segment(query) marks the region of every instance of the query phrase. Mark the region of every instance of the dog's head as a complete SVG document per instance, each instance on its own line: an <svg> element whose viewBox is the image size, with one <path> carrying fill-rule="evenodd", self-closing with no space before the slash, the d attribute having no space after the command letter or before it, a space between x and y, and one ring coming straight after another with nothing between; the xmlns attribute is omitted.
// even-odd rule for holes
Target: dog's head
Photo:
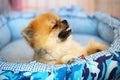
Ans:
<svg viewBox="0 0 120 80"><path fill-rule="evenodd" d="M71 29L70 29L67 21L65 20L61 20L60 17L53 13L49 12L48 13L42 14L35 18L22 32L23 35L29 44L32 48L37 48L44 47L50 45L54 45L56 41L57 43L58 41L62 42L66 41L66 40L69 36L71 33Z"/></svg>

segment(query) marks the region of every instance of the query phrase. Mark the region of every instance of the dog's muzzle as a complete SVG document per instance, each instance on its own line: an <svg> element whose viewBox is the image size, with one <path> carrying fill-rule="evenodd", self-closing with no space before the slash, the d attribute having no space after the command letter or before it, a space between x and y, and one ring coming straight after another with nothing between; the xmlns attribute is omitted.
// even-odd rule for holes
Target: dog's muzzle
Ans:
<svg viewBox="0 0 120 80"><path fill-rule="evenodd" d="M59 33L58 37L63 41L67 39L71 33L72 31L69 27L69 25L67 21L65 20L62 21L62 27L61 25L62 29L63 30Z"/></svg>

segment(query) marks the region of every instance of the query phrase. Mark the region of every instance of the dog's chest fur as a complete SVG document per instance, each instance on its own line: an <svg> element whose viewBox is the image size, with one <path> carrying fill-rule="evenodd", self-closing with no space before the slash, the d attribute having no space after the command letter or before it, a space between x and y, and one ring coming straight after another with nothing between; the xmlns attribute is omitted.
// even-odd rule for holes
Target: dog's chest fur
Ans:
<svg viewBox="0 0 120 80"><path fill-rule="evenodd" d="M81 55L79 54L82 53L80 54L85 53L83 48L77 44L77 43L70 39L71 40L68 40L64 42L56 44L52 44L55 45L47 48L45 48L39 49L37 53L36 51L35 58L34 56L35 60L45 63L55 63L57 59L60 59L62 57L70 54L71 56L71 54L76 57L77 56ZM49 44L51 44L50 42Z"/></svg>

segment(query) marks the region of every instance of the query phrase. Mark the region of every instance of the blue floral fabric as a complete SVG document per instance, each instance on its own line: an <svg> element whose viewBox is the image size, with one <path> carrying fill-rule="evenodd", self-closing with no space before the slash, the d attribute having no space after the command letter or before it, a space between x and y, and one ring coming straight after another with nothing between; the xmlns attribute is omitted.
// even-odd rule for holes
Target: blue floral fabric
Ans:
<svg viewBox="0 0 120 80"><path fill-rule="evenodd" d="M60 69L60 72L59 70L54 72L34 72L24 71L17 73L12 72L14 71L2 71L1 73L1 77L0 75L1 78L0 79L3 80L1 79L6 80L64 80L66 76L65 75L64 70ZM62 75L59 75L60 74Z"/></svg>
<svg viewBox="0 0 120 80"><path fill-rule="evenodd" d="M16 64L8 63L7 64L3 62L0 62L0 66L2 70L0 70L0 80L62 80L66 79L66 75L67 69L66 65L48 65L35 62L32 62L28 64L18 64L20 65Z"/></svg>
<svg viewBox="0 0 120 80"><path fill-rule="evenodd" d="M70 72L69 79L67 80L119 80L120 78L120 44L119 46L120 42L120 38L117 40L115 41L119 41L119 43L117 42L113 43L115 44L117 43L118 50L115 51L113 47L108 49L108 50L98 53L94 54L96 55L90 55L92 56L88 57L84 60L81 59L77 60L77 63L72 65L70 68L69 74Z"/></svg>

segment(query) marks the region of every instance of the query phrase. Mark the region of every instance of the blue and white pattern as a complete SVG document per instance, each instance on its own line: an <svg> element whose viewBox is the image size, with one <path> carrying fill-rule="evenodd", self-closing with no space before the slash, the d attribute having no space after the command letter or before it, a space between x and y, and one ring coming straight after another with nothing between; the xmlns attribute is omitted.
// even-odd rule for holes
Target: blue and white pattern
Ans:
<svg viewBox="0 0 120 80"><path fill-rule="evenodd" d="M76 61L76 64L73 64L70 68L70 72L69 72L70 74L69 79L72 80L119 80L120 78L120 44L119 46L120 42L120 37L117 39L116 39L112 46L112 47L105 51L94 54L96 55L92 55L88 57L87 56L85 60L80 59Z"/></svg>
<svg viewBox="0 0 120 80"><path fill-rule="evenodd" d="M110 16L103 13L97 13L90 17L92 18L97 17L95 18L99 20L97 21L102 21L112 27L112 29L115 35L114 40L111 45L108 49L101 52L99 52L89 56L86 56L85 59L81 59L81 56L75 60L72 64L67 64L57 65L53 64L49 65L48 64L44 64L37 62L34 61L29 63L24 64L20 63L13 63L5 62L4 60L0 60L0 80L120 80L120 23L119 21L115 19L110 17ZM110 21L112 21L113 24L112 25Z"/></svg>

